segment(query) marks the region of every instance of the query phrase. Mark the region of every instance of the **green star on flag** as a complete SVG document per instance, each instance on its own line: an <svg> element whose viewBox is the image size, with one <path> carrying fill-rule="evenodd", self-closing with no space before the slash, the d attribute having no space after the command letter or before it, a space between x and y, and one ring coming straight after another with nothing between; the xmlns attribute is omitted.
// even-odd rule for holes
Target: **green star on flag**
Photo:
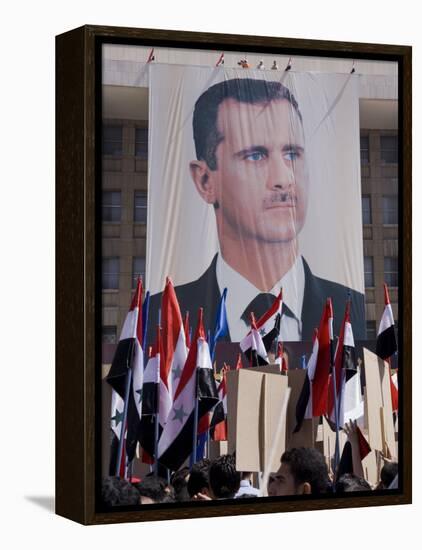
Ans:
<svg viewBox="0 0 422 550"><path fill-rule="evenodd" d="M111 419L111 421L114 421L116 427L122 422L124 414L123 415L123 411L121 412L116 409L116 414Z"/></svg>
<svg viewBox="0 0 422 550"><path fill-rule="evenodd" d="M181 424L183 424L183 421L184 417L189 416L188 413L184 412L183 407L183 402L181 406L179 409L174 408L174 416L172 420L172 421L176 420L180 420Z"/></svg>
<svg viewBox="0 0 422 550"><path fill-rule="evenodd" d="M179 364L173 370L173 377L175 380L180 378L182 373L182 369Z"/></svg>

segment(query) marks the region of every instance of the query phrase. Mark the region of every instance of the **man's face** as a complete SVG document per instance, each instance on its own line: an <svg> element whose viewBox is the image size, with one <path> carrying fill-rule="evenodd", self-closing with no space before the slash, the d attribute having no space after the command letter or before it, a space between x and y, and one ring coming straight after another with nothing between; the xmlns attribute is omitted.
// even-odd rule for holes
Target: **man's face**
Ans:
<svg viewBox="0 0 422 550"><path fill-rule="evenodd" d="M210 183L219 206L216 211L217 221L221 238L250 238L263 242L288 242L296 238L304 223L307 205L307 193L308 179L305 158L305 147L302 125L297 113L288 100L278 100L265 104L255 104L241 103L230 99L223 101L219 108L217 122L219 132L224 136L216 151L217 170L209 172Z"/></svg>
<svg viewBox="0 0 422 550"><path fill-rule="evenodd" d="M291 472L289 464L284 463L282 462L279 470L275 473L270 475L268 483L268 496L286 496L299 494L303 494L303 483L298 487L295 482L295 480Z"/></svg>

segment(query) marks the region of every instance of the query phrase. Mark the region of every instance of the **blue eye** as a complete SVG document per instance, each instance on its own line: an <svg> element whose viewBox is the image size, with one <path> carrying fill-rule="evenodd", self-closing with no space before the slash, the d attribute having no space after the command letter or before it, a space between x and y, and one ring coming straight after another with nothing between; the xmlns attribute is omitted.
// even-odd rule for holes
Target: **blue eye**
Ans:
<svg viewBox="0 0 422 550"><path fill-rule="evenodd" d="M254 162L262 160L265 158L265 154L264 153L259 151L256 151L245 155L245 160L247 160L254 161Z"/></svg>
<svg viewBox="0 0 422 550"><path fill-rule="evenodd" d="M294 148L292 149L286 150L284 154L284 158L289 161L296 161L301 155L301 150L299 150Z"/></svg>

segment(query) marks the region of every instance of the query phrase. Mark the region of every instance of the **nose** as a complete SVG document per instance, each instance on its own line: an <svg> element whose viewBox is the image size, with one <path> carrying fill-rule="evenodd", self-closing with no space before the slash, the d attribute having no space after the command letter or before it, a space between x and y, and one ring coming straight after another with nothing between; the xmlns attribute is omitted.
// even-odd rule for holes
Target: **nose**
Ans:
<svg viewBox="0 0 422 550"><path fill-rule="evenodd" d="M268 166L267 188L272 189L287 189L295 184L295 177L293 165L286 161L281 153L278 152L271 155Z"/></svg>

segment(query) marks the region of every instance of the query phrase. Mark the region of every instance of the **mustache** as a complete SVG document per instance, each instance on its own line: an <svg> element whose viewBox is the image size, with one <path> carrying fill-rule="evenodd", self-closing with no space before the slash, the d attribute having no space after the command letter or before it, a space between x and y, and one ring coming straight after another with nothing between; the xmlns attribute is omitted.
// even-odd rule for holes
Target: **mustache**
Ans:
<svg viewBox="0 0 422 550"><path fill-rule="evenodd" d="M278 192L273 192L265 198L263 202L265 207L274 206L278 204L283 205L287 204L292 206L296 206L298 201L296 194L290 191L276 191Z"/></svg>

